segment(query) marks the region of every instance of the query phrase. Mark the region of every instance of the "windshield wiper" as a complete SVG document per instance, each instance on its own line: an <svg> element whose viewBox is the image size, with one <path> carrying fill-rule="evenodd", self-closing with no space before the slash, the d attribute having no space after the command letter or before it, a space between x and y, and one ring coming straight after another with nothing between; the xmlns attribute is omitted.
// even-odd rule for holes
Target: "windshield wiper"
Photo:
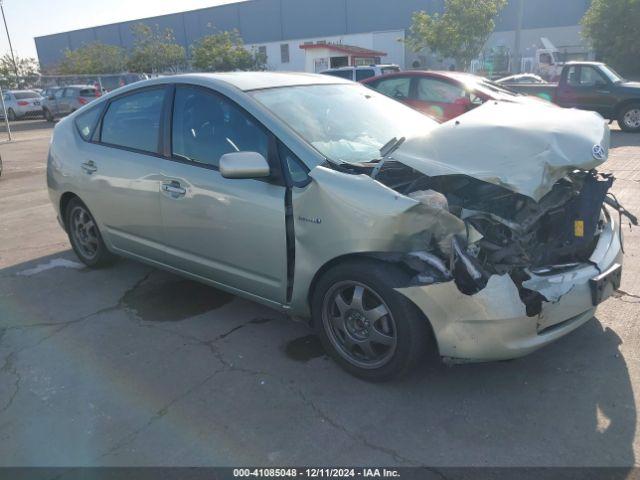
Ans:
<svg viewBox="0 0 640 480"><path fill-rule="evenodd" d="M380 160L373 170L371 174L371 178L375 179L384 165L389 156L395 152L405 141L407 137L402 137L398 139L394 137L382 147L381 146L380 153L381 158Z"/></svg>

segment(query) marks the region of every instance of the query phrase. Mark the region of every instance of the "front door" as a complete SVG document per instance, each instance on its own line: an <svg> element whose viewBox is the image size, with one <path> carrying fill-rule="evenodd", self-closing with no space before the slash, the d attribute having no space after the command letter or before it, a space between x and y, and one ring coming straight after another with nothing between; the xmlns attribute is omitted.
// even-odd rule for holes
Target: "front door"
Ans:
<svg viewBox="0 0 640 480"><path fill-rule="evenodd" d="M160 120L166 88L162 86L138 90L111 101L93 138L95 142L86 144L81 153L81 175L86 176L85 191L80 195L101 225L103 233L111 245L122 252L159 262L164 261L163 232L160 211L160 191L162 159L159 154ZM94 110L90 109L78 117L78 121Z"/></svg>
<svg viewBox="0 0 640 480"><path fill-rule="evenodd" d="M609 118L613 111L616 102L616 98L612 93L612 84L595 66L589 65L577 65L569 67L567 74L566 81L559 86L558 96L561 106L566 107L595 111Z"/></svg>
<svg viewBox="0 0 640 480"><path fill-rule="evenodd" d="M212 281L279 303L284 303L286 291L286 265L285 188L281 183L265 179L224 179L218 170L219 160L223 154L239 151L257 152L269 159L270 134L247 113L229 100L208 89L178 84L175 93L172 127L172 159L164 161L161 206L168 263L173 267L193 273Z"/></svg>

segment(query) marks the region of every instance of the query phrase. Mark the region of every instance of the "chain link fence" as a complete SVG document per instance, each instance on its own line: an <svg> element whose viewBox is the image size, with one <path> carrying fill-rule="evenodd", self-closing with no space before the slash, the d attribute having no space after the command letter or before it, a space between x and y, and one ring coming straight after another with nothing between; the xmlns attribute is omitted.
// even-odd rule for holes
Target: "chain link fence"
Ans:
<svg viewBox="0 0 640 480"><path fill-rule="evenodd" d="M125 85L150 78L145 74L124 72L116 74L82 75L34 75L16 78L0 78L0 136L0 141L12 141L11 125L15 122L25 118L44 118L44 108L48 102L56 101L50 96L44 94L56 88L81 85L95 88L100 94L109 92ZM15 113L28 110L27 114L21 115ZM31 92L36 92L34 96Z"/></svg>

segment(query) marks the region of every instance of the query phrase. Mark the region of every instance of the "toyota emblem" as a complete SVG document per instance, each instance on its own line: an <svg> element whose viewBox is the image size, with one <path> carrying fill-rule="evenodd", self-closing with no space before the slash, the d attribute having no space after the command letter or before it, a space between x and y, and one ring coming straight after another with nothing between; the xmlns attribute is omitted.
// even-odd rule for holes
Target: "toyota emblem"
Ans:
<svg viewBox="0 0 640 480"><path fill-rule="evenodd" d="M600 161L605 160L606 154L605 149L600 145L598 144L593 146L592 151L593 158Z"/></svg>

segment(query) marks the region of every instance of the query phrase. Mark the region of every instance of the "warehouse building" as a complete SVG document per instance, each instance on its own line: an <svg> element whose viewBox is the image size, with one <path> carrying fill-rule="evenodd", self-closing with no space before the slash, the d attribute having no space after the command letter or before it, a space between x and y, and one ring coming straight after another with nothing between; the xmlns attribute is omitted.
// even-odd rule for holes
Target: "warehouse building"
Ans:
<svg viewBox="0 0 640 480"><path fill-rule="evenodd" d="M99 42L131 48L134 42L131 27L140 22L163 29L172 28L177 42L186 48L203 36L220 31L237 29L247 45L266 54L268 67L273 70L316 71L328 66L351 64L366 64L372 61L397 64L403 68L442 68L439 60L427 54L415 54L402 43L408 33L413 12L423 10L432 13L442 11L444 0L251 0L185 12L82 29L34 38L42 69L54 67L61 60L66 49L74 49L91 42ZM562 60L588 58L591 54L580 34L579 22L589 6L591 0L510 0L497 21L497 26L486 47L487 52L502 51L517 59L532 57L541 46L541 38L549 39L557 49Z"/></svg>

